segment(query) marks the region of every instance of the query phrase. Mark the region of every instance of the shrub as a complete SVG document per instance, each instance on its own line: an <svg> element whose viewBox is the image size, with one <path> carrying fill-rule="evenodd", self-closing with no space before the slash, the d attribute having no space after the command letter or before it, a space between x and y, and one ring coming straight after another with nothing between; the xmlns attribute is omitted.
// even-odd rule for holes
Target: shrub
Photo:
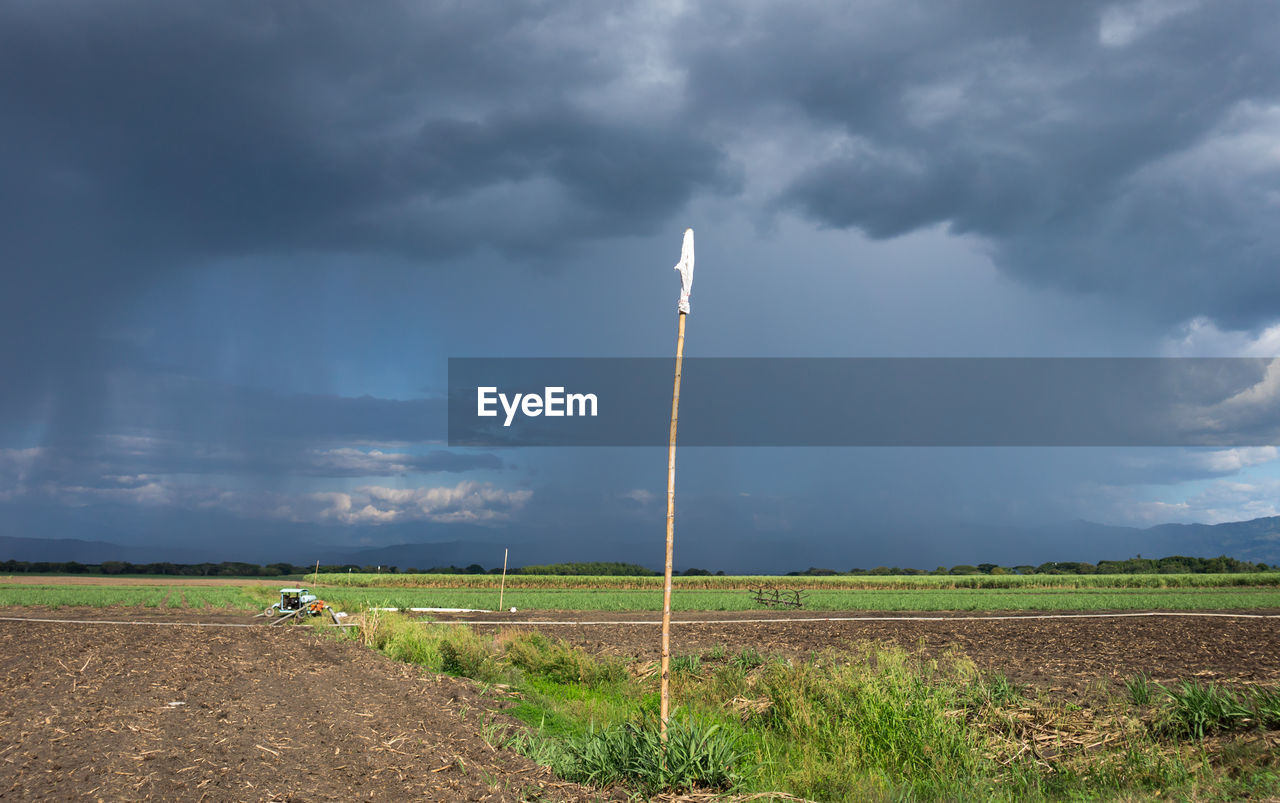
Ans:
<svg viewBox="0 0 1280 803"><path fill-rule="evenodd" d="M489 651L481 640L465 631L469 635L460 637L456 634L439 642L440 670L446 673L486 681L495 681L501 678L502 674L493 655Z"/></svg>
<svg viewBox="0 0 1280 803"><path fill-rule="evenodd" d="M623 680L627 677L625 665L619 661L594 657L560 639L553 640L537 633L517 635L505 641L503 652L505 659L528 674L558 683L577 683L593 688Z"/></svg>

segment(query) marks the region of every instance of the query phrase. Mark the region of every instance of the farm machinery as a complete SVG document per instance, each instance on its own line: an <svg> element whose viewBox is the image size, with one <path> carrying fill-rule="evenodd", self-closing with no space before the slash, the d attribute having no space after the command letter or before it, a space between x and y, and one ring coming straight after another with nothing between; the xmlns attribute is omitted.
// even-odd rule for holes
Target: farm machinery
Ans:
<svg viewBox="0 0 1280 803"><path fill-rule="evenodd" d="M338 618L332 607L305 588L281 588L279 602L274 603L258 616L263 617L274 618L271 624L277 625L290 620L297 620L329 613L337 624Z"/></svg>

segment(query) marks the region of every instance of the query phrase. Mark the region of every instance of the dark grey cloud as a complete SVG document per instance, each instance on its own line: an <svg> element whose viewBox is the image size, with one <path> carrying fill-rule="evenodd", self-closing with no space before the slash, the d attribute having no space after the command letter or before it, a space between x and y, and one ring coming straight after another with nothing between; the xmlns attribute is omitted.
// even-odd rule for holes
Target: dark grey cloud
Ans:
<svg viewBox="0 0 1280 803"><path fill-rule="evenodd" d="M1280 284L1274 281L1280 242L1272 225L1280 168L1265 142L1274 142L1280 87L1280 7L1273 3L1103 2L1036 4L989 0L958 4L904 3L835 9L828 4L741 4L704 10L688 48L691 87L698 105L761 125L805 127L824 147L795 157L805 167L782 194L780 203L825 226L860 229L875 238L895 237L934 224L987 238L1000 267L1032 283L1123 297L1174 320L1204 314L1237 326L1257 325L1280 310Z"/></svg>
<svg viewBox="0 0 1280 803"><path fill-rule="evenodd" d="M5 123L5 147L0 155L0 216L9 224L0 245L7 290L0 297L0 339L27 347L4 350L0 372L28 377L23 387L65 397L65 371L53 377L45 353L67 362L100 310L157 274L221 258L276 253L381 252L429 261L485 246L525 258L560 251L588 239L650 233L699 191L732 192L738 184L735 170L719 146L684 127L679 116L595 107L579 99L583 92L625 77L628 66L604 31L610 12L594 4L334 3L321 6L274 3L17 3L0 7L0 117Z"/></svg>
<svg viewBox="0 0 1280 803"><path fill-rule="evenodd" d="M7 247L30 258L69 252L104 259L114 250L134 262L148 255L195 258L285 248L402 248L418 255L433 256L484 243L501 245L507 220L490 221L483 238L420 214L418 238L400 243L384 223L423 199L453 199L495 184L543 177L562 188L565 212L581 208L623 232L648 231L653 222L672 213L698 187L732 188L732 176L719 149L659 115L619 122L574 105L574 92L612 79L627 66L598 52L607 42L572 38L573 30L603 24L603 13L590 5L419 4L295 6L280 3L59 5L17 3L0 12L0 111L8 128L2 206L29 223ZM662 203L654 202L654 174L666 177ZM545 246L565 233L547 231ZM565 36L545 35L563 23ZM76 237L56 236L74 225Z"/></svg>
<svg viewBox="0 0 1280 803"><path fill-rule="evenodd" d="M1248 135L1276 125L1267 115L1280 87L1280 59L1272 46L1280 21L1275 4L1105 3L1025 4L1004 0L938 7L928 4L835 8L823 3L696 5L672 25L647 28L593 3L327 5L12 3L0 10L0 114L7 146L0 158L0 213L12 224L0 247L8 278L2 317L6 341L37 331L41 348L75 336L39 323L52 313L82 319L151 273L226 256L280 252L382 251L432 259L483 246L528 258L592 238L651 233L699 192L734 193L746 175L780 166L733 163L728 150L790 130L809 146L784 168L802 168L776 201L823 225L858 228L881 239L940 224L989 239L999 265L1031 282L1121 296L1177 319L1203 313L1232 325L1256 325L1280 300L1269 274L1280 248L1269 222L1278 175L1248 151ZM672 75L666 104L655 104L633 84L654 62Z"/></svg>

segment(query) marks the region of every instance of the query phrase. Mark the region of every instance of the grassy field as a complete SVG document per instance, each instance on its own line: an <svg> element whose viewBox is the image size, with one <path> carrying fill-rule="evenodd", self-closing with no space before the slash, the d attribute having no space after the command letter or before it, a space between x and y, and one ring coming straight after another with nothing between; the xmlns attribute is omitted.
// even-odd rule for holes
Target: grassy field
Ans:
<svg viewBox="0 0 1280 803"><path fill-rule="evenodd" d="M277 597L271 587L251 586L128 586L124 585L88 586L9 584L0 583L0 606L44 606L57 609L65 606L174 608L260 610Z"/></svg>
<svg viewBox="0 0 1280 803"><path fill-rule="evenodd" d="M673 586L678 589L727 591L766 588L831 590L1024 589L1053 589L1096 588L1134 589L1243 587L1280 587L1280 572L1230 574L1004 575L836 576L702 576L673 578ZM498 575L480 575L319 573L316 585L339 587L497 589L500 581ZM528 575L507 575L506 589L577 589L662 590L663 577Z"/></svg>
<svg viewBox="0 0 1280 803"><path fill-rule="evenodd" d="M818 589L805 592L805 609L813 611L928 611L1193 610L1280 608L1280 587L1174 587L1162 588L934 588ZM271 586L85 586L0 584L0 606L125 606L259 610L277 598ZM451 588L325 588L322 584L313 590L340 609L353 611L373 607L452 607L491 610L498 608L497 589ZM504 606L526 611L551 610L582 611L660 611L662 595L658 590L518 588L505 591ZM748 591L679 588L673 596L674 611L771 611L756 604Z"/></svg>

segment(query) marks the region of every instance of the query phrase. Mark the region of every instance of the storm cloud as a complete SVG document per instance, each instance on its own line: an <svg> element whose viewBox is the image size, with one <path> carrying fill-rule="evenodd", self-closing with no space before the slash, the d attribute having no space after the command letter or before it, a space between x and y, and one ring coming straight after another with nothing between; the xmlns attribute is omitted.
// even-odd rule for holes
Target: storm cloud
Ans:
<svg viewBox="0 0 1280 803"><path fill-rule="evenodd" d="M619 12L594 4L325 4L8 4L0 13L0 113L6 124L6 150L0 161L0 210L11 223L0 256L12 269L7 318L34 325L33 309L64 308L125 292L138 275L228 256L282 252L392 252L434 261L483 246L526 260L594 239L650 234L699 194L733 196L769 174L789 177L753 202L882 239L937 225L986 239L999 266L1027 282L1121 297L1178 321L1202 314L1238 328L1263 324L1280 302L1280 286L1269 280L1280 246L1270 222L1280 181L1273 141L1280 126L1280 58L1274 45L1280 10L1260 0L1222 6L1182 1L1035 5L985 0L962 4L709 4ZM770 165L748 155L775 139L795 149Z"/></svg>
<svg viewBox="0 0 1280 803"><path fill-rule="evenodd" d="M573 100L588 88L617 79L630 65L605 53L610 42L573 37L573 31L605 23L594 4L525 6L419 4L298 6L286 4L127 3L122 6L7 4L0 30L0 111L8 126L3 207L27 222L6 245L14 256L121 257L134 264L151 260L201 259L284 249L390 249L436 258L478 245L550 248L577 224L577 239L648 232L698 190L732 190L734 177L720 149L684 128L676 115L612 112ZM497 208L524 200L553 206L552 227L523 226L514 217L460 220L453 209Z"/></svg>
<svg viewBox="0 0 1280 803"><path fill-rule="evenodd" d="M449 356L651 356L669 353L677 238L687 224L698 229L700 268L689 354L704 356L1274 356L1280 319L1280 230L1273 224L1280 198L1280 5L1263 1L900 2L650 3L621 7L585 1L524 3L36 2L0 4L0 280L0 501L38 507L165 509L166 523L197 511L348 527L475 522L583 535L644 530L663 474L637 455L448 450L442 390ZM746 533L847 533L849 520L889 521L917 508L928 522L1074 516L1145 522L1272 510L1277 460L1266 419L1278 385L1272 375L1232 402L1188 411L1207 422L1259 431L1258 449L1118 454L867 453L827 456L684 453L681 514L715 547L727 520ZM0 522L42 521L10 510Z"/></svg>
<svg viewBox="0 0 1280 803"><path fill-rule="evenodd" d="M1274 279L1280 241L1272 222L1280 189L1280 163L1273 144L1280 129L1280 52L1272 44L1280 26L1280 7L1269 3L1140 2L1024 4L1006 2L865 4L838 12L825 3L743 4L713 10L686 28L698 32L690 48L690 88L696 100L723 116L777 129L802 129L811 152L794 154L800 167L775 201L825 226L856 228L875 238L891 238L937 224L986 239L999 266L1027 282L1119 297L1176 321L1203 314L1242 328L1272 319L1280 302L1280 285Z"/></svg>
<svg viewBox="0 0 1280 803"><path fill-rule="evenodd" d="M586 33L609 22L596 5L392 4L375 8L355 3L318 6L137 2L119 5L16 3L0 8L0 118L5 121L6 147L0 158L0 213L10 224L0 244L8 291L0 297L0 336L28 348L6 349L0 367L57 396L74 392L45 355L74 361L102 308L127 298L151 277L242 255L373 252L432 262L482 247L527 259L564 251L585 240L651 233L697 192L732 193L740 177L720 147L685 127L678 112L594 105L581 96L628 75L629 65L612 42Z"/></svg>

